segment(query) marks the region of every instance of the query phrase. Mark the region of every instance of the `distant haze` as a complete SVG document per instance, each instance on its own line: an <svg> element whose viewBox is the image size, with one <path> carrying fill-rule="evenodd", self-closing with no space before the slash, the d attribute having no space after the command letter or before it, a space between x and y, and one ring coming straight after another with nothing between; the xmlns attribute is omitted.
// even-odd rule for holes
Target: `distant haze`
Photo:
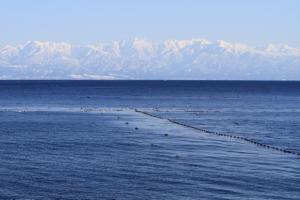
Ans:
<svg viewBox="0 0 300 200"><path fill-rule="evenodd" d="M213 80L300 80L300 48L293 47L283 44L269 44L261 48L255 48L239 43L232 43L221 40L213 42L203 39L175 40L168 40L161 42L152 42L142 39L130 39L104 44L86 45L80 46L67 43L63 43L33 41L18 45L4 45L0 47L0 79L179 79L202 80L212 79Z"/></svg>
<svg viewBox="0 0 300 200"><path fill-rule="evenodd" d="M51 0L47 1L27 0L8 0L1 1L0 12L0 45L11 44L15 45L24 43L29 40L52 41L63 41L78 45L94 44L100 42L108 42L136 37L145 38L152 41L162 42L168 39L205 38L213 41L221 39L228 41L247 43L252 46L260 46L267 43L281 43L300 47L300 10L300 0L124 0Z"/></svg>
<svg viewBox="0 0 300 200"><path fill-rule="evenodd" d="M203 80L300 80L300 63L299 59L300 51L300 0L144 0L54 0L48 1L26 0L8 0L1 1L0 12L0 79L176 79Z"/></svg>

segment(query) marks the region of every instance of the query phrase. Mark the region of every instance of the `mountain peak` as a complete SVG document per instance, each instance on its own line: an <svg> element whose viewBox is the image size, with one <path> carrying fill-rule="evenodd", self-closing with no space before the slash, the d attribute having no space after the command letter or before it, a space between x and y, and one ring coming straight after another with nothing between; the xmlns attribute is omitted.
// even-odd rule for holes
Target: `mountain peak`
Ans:
<svg viewBox="0 0 300 200"><path fill-rule="evenodd" d="M297 48L291 47L285 44L268 44L264 49L265 52L276 55L281 56L286 56L290 55L291 56L295 56L300 55L300 48Z"/></svg>
<svg viewBox="0 0 300 200"><path fill-rule="evenodd" d="M281 44L276 45L270 44L263 49L253 48L245 44L228 42L223 40L213 42L203 39L179 40L169 40L159 43L153 43L144 39L138 38L112 42L111 44L105 44L82 46L76 46L62 42L38 41L29 41L23 45L11 46L5 46L0 49L0 73L6 75L2 77L13 78L19 78L31 76L34 78L65 78L84 77L108 77L112 78L111 74L117 77L122 77L144 79L155 79L159 78L168 79L272 79L299 79L300 75L300 49ZM15 70L17 65L18 70Z"/></svg>

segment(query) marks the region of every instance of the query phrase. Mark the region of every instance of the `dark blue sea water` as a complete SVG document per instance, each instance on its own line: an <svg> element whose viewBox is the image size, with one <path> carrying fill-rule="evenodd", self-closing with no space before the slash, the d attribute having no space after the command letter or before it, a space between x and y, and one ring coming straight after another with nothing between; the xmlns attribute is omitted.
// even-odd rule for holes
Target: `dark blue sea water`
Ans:
<svg viewBox="0 0 300 200"><path fill-rule="evenodd" d="M300 82L203 81L0 81L0 199L177 199L295 199L300 200L300 155L300 105ZM215 135L173 123L169 119L189 126L238 137L236 138ZM239 137L288 151L279 151L239 139ZM136 112L135 109L146 112L158 118Z"/></svg>

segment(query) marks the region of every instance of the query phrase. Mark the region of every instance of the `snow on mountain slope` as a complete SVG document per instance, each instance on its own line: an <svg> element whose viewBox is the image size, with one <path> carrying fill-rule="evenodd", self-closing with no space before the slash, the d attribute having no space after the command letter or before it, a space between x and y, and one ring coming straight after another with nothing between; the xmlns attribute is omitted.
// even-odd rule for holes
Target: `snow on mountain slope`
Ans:
<svg viewBox="0 0 300 200"><path fill-rule="evenodd" d="M161 43L154 43L141 39L134 39L130 40L116 41L109 44L103 44L83 46L77 46L65 43L30 41L23 45L13 46L6 46L0 47L0 79L215 79L230 79L255 80L259 79L272 80L300 80L300 48L296 48L281 44L278 45L270 44L263 48L253 48L243 44L226 42L221 40L213 42L203 39L181 40L168 40Z"/></svg>

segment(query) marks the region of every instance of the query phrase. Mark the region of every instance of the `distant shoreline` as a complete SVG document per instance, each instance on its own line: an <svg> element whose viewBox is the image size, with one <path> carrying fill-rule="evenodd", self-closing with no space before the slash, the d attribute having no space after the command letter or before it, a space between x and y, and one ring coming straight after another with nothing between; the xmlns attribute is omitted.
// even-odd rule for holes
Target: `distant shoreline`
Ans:
<svg viewBox="0 0 300 200"><path fill-rule="evenodd" d="M152 81L162 82L166 81L167 82L300 82L300 80L199 80L179 79L171 79L167 80L159 79L98 79L100 80L96 79L0 79L0 82L9 81L46 81L44 82L51 81L56 81L60 82L69 81L96 81L94 82L101 81L106 81L104 82L114 81L118 82L119 81L123 82L121 81L144 82L154 82Z"/></svg>

